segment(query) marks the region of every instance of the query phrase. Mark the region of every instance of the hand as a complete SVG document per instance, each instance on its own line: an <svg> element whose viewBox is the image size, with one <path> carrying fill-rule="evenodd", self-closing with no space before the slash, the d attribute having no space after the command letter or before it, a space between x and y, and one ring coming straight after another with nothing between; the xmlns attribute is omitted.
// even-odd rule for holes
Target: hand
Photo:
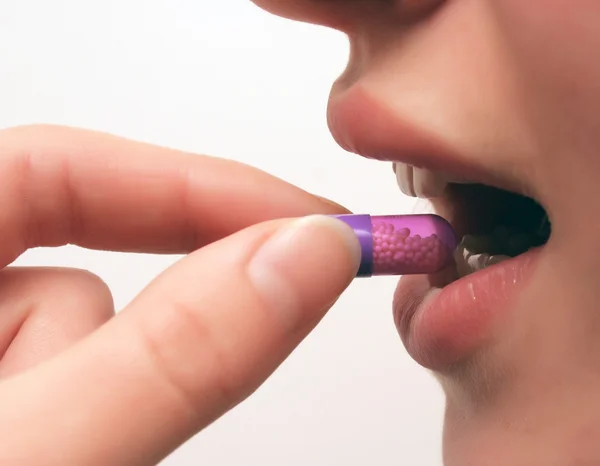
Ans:
<svg viewBox="0 0 600 466"><path fill-rule="evenodd" d="M37 127L0 131L0 265L0 429L0 464L73 465L146 465L155 463L253 392L312 329L352 279L358 266L359 246L350 229L341 222L318 216L293 221L280 218L344 212L341 208L261 172L238 163L177 152L100 134L63 128ZM62 245L69 243L95 249L189 254L157 278L115 318L109 289L96 277L82 270L5 267L29 247Z"/></svg>

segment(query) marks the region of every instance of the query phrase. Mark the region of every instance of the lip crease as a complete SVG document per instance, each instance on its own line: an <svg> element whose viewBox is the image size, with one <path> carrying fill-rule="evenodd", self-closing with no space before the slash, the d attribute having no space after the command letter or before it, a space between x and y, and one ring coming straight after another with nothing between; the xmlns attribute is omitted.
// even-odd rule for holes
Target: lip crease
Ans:
<svg viewBox="0 0 600 466"><path fill-rule="evenodd" d="M443 372L476 351L490 335L490 330L497 317L505 315L511 304L530 279L541 247L454 281L456 277L424 276L403 276L399 282L394 299L394 317L402 339L410 355L420 364L430 369ZM365 157L379 160L401 162L474 180L484 184L502 188L502 180L495 179L485 168L472 163L467 164L456 152L413 124L400 120L387 108L370 95L360 84L355 83L347 89L334 88L328 109L328 121L331 133L341 147Z"/></svg>

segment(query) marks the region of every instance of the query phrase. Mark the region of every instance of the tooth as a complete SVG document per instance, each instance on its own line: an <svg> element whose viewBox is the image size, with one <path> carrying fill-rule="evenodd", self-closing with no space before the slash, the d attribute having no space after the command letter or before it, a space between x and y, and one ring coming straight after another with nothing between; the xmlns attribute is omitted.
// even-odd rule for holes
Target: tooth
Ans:
<svg viewBox="0 0 600 466"><path fill-rule="evenodd" d="M396 176L398 185L401 191L407 196L416 197L413 181L413 167L403 163L396 163L395 168Z"/></svg>
<svg viewBox="0 0 600 466"><path fill-rule="evenodd" d="M441 196L443 194L448 183L440 174L427 169L414 167L413 170L413 186L417 197L429 199Z"/></svg>
<svg viewBox="0 0 600 466"><path fill-rule="evenodd" d="M488 267L499 263L510 258L509 256L499 255L492 255L485 253L479 254L470 256L468 260L468 264L470 269L471 269L471 273L481 270Z"/></svg>
<svg viewBox="0 0 600 466"><path fill-rule="evenodd" d="M409 196L429 199L442 195L447 184L442 175L427 169L414 167L403 163L395 163L395 169L398 185L403 193Z"/></svg>
<svg viewBox="0 0 600 466"><path fill-rule="evenodd" d="M510 257L505 255L493 255L495 256L490 256L487 266L495 265L508 259L510 259Z"/></svg>
<svg viewBox="0 0 600 466"><path fill-rule="evenodd" d="M472 272L475 272L481 270L486 267L487 264L490 259L490 255L486 253L482 253L484 254L479 254L471 255L468 259L467 263Z"/></svg>
<svg viewBox="0 0 600 466"><path fill-rule="evenodd" d="M470 182L465 179L455 177L451 177L441 172L429 170L429 169L414 167L404 163L397 162L393 164L393 168L396 174L398 185L404 194L409 196L429 199L441 196L443 194L446 187L450 182L454 183L469 184Z"/></svg>
<svg viewBox="0 0 600 466"><path fill-rule="evenodd" d="M454 257L457 269L458 274L461 278L471 273L467 264L469 253L461 242L457 248L454 253Z"/></svg>
<svg viewBox="0 0 600 466"><path fill-rule="evenodd" d="M455 251L454 256L457 272L459 277L464 277L493 265L497 264L505 260L510 259L510 257L505 255L492 255L488 253L483 253L475 254L465 247L464 241L459 244L459 245Z"/></svg>

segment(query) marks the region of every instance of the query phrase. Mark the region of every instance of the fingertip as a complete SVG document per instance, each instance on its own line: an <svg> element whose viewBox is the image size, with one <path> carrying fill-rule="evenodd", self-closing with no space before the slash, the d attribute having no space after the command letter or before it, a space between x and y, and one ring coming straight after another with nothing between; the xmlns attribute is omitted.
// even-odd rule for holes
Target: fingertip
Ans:
<svg viewBox="0 0 600 466"><path fill-rule="evenodd" d="M301 218L285 225L263 244L250 262L247 270L249 278L258 293L268 306L291 315L296 324L303 321L310 314L321 312L342 293L356 275L360 262L360 245L352 229L343 222L331 217L318 215Z"/></svg>

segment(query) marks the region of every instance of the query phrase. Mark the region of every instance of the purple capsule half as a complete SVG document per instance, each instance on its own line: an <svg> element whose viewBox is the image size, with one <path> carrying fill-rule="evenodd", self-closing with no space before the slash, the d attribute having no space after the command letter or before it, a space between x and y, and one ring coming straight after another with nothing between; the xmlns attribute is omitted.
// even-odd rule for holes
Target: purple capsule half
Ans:
<svg viewBox="0 0 600 466"><path fill-rule="evenodd" d="M457 246L457 240L454 230L446 220L439 216L430 214L424 215L404 215L382 216L360 215L342 215L336 217L352 227L360 242L362 251L361 263L357 276L362 277L417 274L431 274L442 270L454 262L453 253Z"/></svg>

